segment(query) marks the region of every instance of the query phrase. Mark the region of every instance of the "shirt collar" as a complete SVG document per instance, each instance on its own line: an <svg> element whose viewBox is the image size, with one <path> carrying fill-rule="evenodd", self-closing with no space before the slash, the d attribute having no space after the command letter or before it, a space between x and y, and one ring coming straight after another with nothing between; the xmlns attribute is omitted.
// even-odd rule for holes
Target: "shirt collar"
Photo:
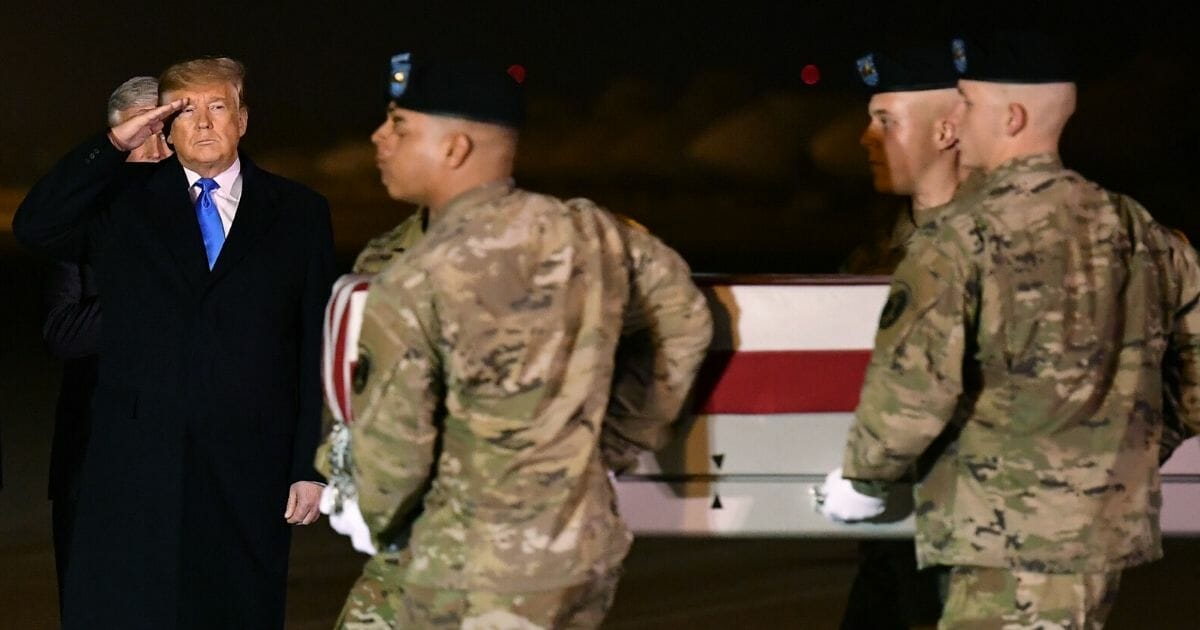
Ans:
<svg viewBox="0 0 1200 630"><path fill-rule="evenodd" d="M240 156L224 171L211 178L216 181L219 187L216 192L236 202L240 199L242 183L241 176ZM183 166L189 186L189 192L194 188L201 175Z"/></svg>

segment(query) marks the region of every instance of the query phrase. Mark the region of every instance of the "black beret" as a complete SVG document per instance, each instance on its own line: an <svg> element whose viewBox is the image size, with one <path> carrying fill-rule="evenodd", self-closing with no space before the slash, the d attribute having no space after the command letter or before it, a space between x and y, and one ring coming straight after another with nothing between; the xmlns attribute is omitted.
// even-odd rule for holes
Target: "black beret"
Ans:
<svg viewBox="0 0 1200 630"><path fill-rule="evenodd" d="M955 63L962 72L962 79L986 82L1028 84L1067 82L1073 82L1076 77L1070 61L1057 40L1044 32L1028 30L993 31L979 36L952 40Z"/></svg>
<svg viewBox="0 0 1200 630"><path fill-rule="evenodd" d="M954 66L949 46L942 43L928 43L910 47L873 51L856 60L858 76L871 93L933 90L955 87L959 76Z"/></svg>
<svg viewBox="0 0 1200 630"><path fill-rule="evenodd" d="M515 128L523 126L525 115L522 84L525 78L525 69L519 65L490 64L458 60L425 58L407 52L394 55L390 58L387 94L388 100L403 108L424 113L461 118Z"/></svg>

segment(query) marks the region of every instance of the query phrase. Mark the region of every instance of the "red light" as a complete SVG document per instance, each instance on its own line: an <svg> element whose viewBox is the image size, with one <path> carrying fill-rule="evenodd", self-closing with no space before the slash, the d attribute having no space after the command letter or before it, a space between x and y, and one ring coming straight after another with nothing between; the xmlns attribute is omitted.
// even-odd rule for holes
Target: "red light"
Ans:
<svg viewBox="0 0 1200 630"><path fill-rule="evenodd" d="M519 84L523 84L526 77L526 70L522 65L514 64L507 69L507 73Z"/></svg>
<svg viewBox="0 0 1200 630"><path fill-rule="evenodd" d="M801 80L807 85L814 85L820 81L820 69L814 64L809 64L804 66L801 72Z"/></svg>

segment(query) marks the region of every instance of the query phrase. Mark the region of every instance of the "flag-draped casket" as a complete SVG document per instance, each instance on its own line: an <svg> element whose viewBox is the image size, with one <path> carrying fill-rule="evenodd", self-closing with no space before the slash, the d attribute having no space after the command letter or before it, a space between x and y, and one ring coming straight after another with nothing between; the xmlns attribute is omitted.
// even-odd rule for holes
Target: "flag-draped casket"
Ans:
<svg viewBox="0 0 1200 630"><path fill-rule="evenodd" d="M810 494L829 471L841 465L846 435L853 419L880 314L890 288L886 277L828 276L697 276L697 280L709 298L714 320L714 340L695 387L692 403L677 424L675 438L662 452L644 454L636 467L618 477L617 488L622 513L636 531L645 534L713 536L760 536L899 537L912 535L910 493L897 492L879 523L835 524L813 511ZM336 286L326 317L324 371L326 395L337 419L348 414L349 392L367 276L344 276ZM1200 457L1200 443L1193 439L1184 443L1164 468L1163 531L1170 535L1200 535Z"/></svg>
<svg viewBox="0 0 1200 630"><path fill-rule="evenodd" d="M648 534L716 536L820 536L841 537L910 536L913 524L904 497L896 497L881 523L844 525L833 523L813 511L809 490L819 485L827 472L841 465L846 435L853 418L880 313L888 295L888 278L844 276L759 276L739 277L697 276L712 305L715 327L713 344L697 383L691 413L680 421L675 439L663 452L643 455L637 468L619 477L618 491L622 512L637 532ZM1186 441L1164 468L1163 530L1170 535L1200 535L1200 446L1195 439Z"/></svg>

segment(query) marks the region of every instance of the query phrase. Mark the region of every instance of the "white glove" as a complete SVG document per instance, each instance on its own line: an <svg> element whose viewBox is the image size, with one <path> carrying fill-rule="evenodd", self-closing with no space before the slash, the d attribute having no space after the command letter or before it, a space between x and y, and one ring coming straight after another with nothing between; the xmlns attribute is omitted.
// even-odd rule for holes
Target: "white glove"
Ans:
<svg viewBox="0 0 1200 630"><path fill-rule="evenodd" d="M842 471L840 467L828 473L822 486L813 490L814 509L833 521L843 523L866 520L881 515L886 509L886 499L861 494L854 489L851 482L842 477Z"/></svg>
<svg viewBox="0 0 1200 630"><path fill-rule="evenodd" d="M372 543L370 533L356 501L352 499L343 499L342 508L338 513L333 511L335 500L335 491L332 486L326 486L323 490L319 506L321 512L329 516L328 520L332 528L340 534L350 537L353 549L372 556L376 553L376 549Z"/></svg>

